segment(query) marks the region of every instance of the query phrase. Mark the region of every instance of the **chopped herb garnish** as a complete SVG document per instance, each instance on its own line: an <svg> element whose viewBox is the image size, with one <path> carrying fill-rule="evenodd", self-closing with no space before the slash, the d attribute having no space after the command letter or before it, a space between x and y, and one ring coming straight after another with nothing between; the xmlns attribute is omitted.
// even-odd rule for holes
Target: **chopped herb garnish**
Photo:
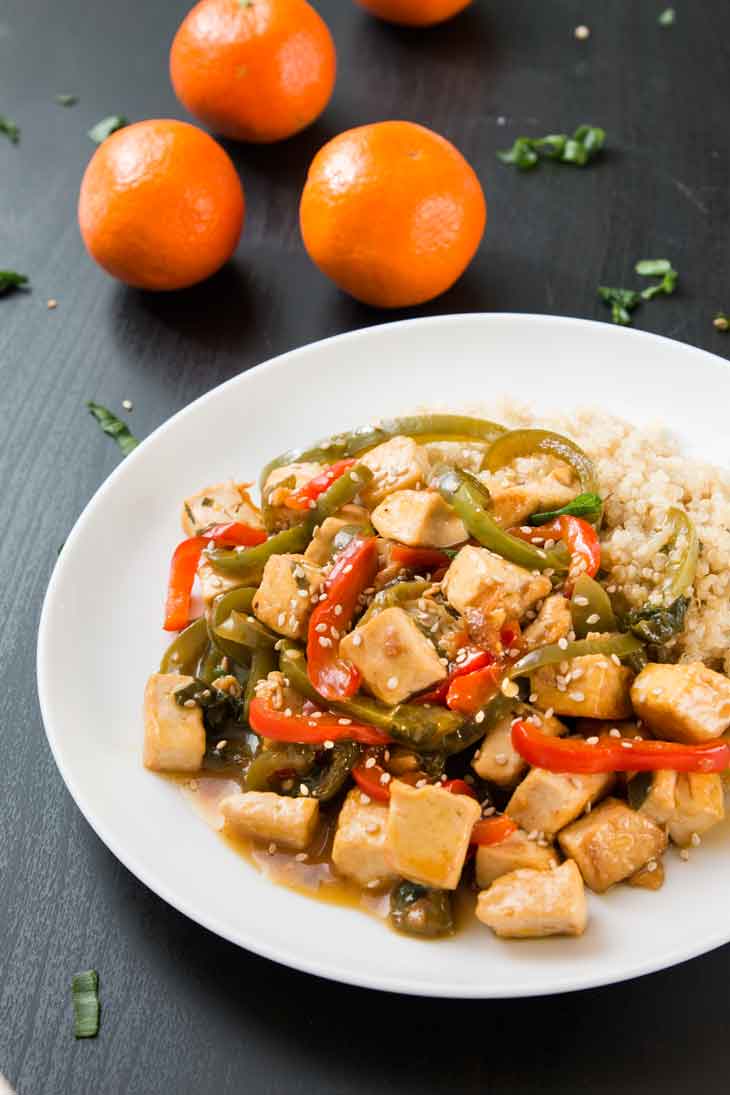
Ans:
<svg viewBox="0 0 730 1095"><path fill-rule="evenodd" d="M515 166L522 170L530 169L538 163L540 156L562 163L584 166L601 150L605 142L605 131L600 128L582 124L575 131L572 137L562 134L553 134L540 138L517 137L511 149L498 151L497 155L501 162Z"/></svg>
<svg viewBox="0 0 730 1095"><path fill-rule="evenodd" d="M20 137L20 130L16 123L4 115L0 115L0 133L6 136L13 144L18 144Z"/></svg>
<svg viewBox="0 0 730 1095"><path fill-rule="evenodd" d="M26 288L29 281L28 277L13 271L4 271L0 270L0 296L18 289Z"/></svg>
<svg viewBox="0 0 730 1095"><path fill-rule="evenodd" d="M194 515L192 510L190 506L186 500L184 503L184 509L186 514L188 518L195 527L195 523L196 524Z"/></svg>
<svg viewBox="0 0 730 1095"><path fill-rule="evenodd" d="M94 970L87 970L74 975L72 981L72 993L74 1012L75 1038L81 1038L95 1037L98 1033L100 1008L98 993L98 973Z"/></svg>
<svg viewBox="0 0 730 1095"><path fill-rule="evenodd" d="M105 433L114 439L125 456L129 454L140 442L134 437L125 423L105 407L89 400L86 405L92 415L97 421Z"/></svg>
<svg viewBox="0 0 730 1095"><path fill-rule="evenodd" d="M611 307L611 317L613 323L621 325L630 325L632 321L630 313L641 303L641 294L633 290L600 286L598 290L599 295L604 302Z"/></svg>
<svg viewBox="0 0 730 1095"><path fill-rule="evenodd" d="M114 132L124 127L128 124L127 118L122 115L111 115L101 120L88 131L88 135L95 143L100 144Z"/></svg>
<svg viewBox="0 0 730 1095"><path fill-rule="evenodd" d="M201 501L201 506L209 507L213 505L213 499L208 496L204 496Z"/></svg>
<svg viewBox="0 0 730 1095"><path fill-rule="evenodd" d="M672 294L675 290L678 278L677 272L673 269L669 260L660 259L658 260L640 260L635 267L635 272L641 276L657 276L661 278L660 282L642 291L641 295L644 300L650 300L660 294Z"/></svg>
<svg viewBox="0 0 730 1095"><path fill-rule="evenodd" d="M668 27L674 24L676 17L676 13L674 8L669 7L662 11L657 20L658 24L663 27Z"/></svg>
<svg viewBox="0 0 730 1095"><path fill-rule="evenodd" d="M59 105L65 107L70 107L75 105L79 102L78 96L72 94L60 93L55 95L54 101Z"/></svg>
<svg viewBox="0 0 730 1095"><path fill-rule="evenodd" d="M597 493L582 493L565 506L555 510L532 514L527 520L530 525L539 525L547 523L561 516L591 517L601 512L602 506L602 499Z"/></svg>
<svg viewBox="0 0 730 1095"><path fill-rule="evenodd" d="M724 313L720 312L715 315L713 322L713 326L719 331L725 333L730 329L730 317Z"/></svg>

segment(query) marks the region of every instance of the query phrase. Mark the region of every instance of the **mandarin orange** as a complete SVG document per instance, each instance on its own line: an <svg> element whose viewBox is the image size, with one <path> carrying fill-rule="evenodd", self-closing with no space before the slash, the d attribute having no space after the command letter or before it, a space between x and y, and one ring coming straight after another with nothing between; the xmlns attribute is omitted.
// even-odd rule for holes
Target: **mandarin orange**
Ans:
<svg viewBox="0 0 730 1095"><path fill-rule="evenodd" d="M401 25L416 26L430 26L443 22L463 10L471 4L472 0L355 0L359 5L371 13L386 21Z"/></svg>

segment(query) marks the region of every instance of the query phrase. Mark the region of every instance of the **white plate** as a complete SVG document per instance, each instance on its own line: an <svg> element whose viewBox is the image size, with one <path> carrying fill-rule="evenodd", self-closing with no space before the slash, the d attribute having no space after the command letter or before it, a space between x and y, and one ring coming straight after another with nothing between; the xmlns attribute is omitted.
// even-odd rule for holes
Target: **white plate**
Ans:
<svg viewBox="0 0 730 1095"><path fill-rule="evenodd" d="M439 317L379 326L333 338L284 355L218 387L165 423L120 465L87 506L68 539L54 571L42 613L38 652L38 688L48 739L62 776L85 817L112 851L137 877L179 910L221 936L271 959L329 978L380 989L447 997L505 997L558 992L613 982L672 965L729 941L730 849L723 825L686 864L670 853L666 886L658 895L623 887L590 902L590 924L584 938L502 943L478 923L446 942L424 943L396 935L366 914L317 902L270 883L225 845L192 811L176 787L141 768L141 701L145 678L155 668L165 641L159 626L170 551L179 538L180 498L201 485L230 476L255 478L264 462L280 451L341 429L428 403L456 409L506 393L550 410L589 404L638 422L661 421L677 432L693 452L727 466L727 409L730 404L730 369L725 362L699 350L648 334L586 321L525 315L471 315Z"/></svg>

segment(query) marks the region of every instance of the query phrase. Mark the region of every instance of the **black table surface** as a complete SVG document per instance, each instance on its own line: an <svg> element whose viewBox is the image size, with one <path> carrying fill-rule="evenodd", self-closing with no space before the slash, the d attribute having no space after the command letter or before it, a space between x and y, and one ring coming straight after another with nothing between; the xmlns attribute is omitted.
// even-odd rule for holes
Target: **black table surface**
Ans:
<svg viewBox="0 0 730 1095"><path fill-rule="evenodd" d="M637 325L723 354L730 346L712 327L713 312L728 304L728 95L730 8L725 0L677 0L674 27L658 26L663 0L480 0L452 23L430 31L406 31L378 23L347 0L318 0L340 51L336 94L322 119L300 137L272 147L229 147L246 186L249 219L233 263L204 286L174 295L148 295L117 285L94 267L83 251L74 215L79 181L92 149L85 130L106 114L184 117L169 87L166 52L186 1L6 0L0 9L0 110L22 126L19 146L0 138L0 266L29 273L33 291L0 300L0 479L5 516L0 555L0 1070L22 1095L279 1092L557 1091L727 1091L729 947L633 983L549 999L503 1002L461 1002L403 998L327 983L262 960L213 936L164 904L120 865L81 817L54 766L41 726L34 675L36 623L56 552L84 505L118 461L118 453L85 413L83 401L94 398L120 411L122 399L134 401L131 424L139 437L214 385L280 352L346 330L412 315L467 311L520 311L607 318L596 296L597 284L634 284L633 263L640 257L670 257L681 276L679 291L636 312ZM340 294L310 265L297 232L297 201L311 155L332 135L353 125L393 117L422 121L453 140L474 165L484 183L491 213L485 240L467 275L440 300L403 314L375 313ZM518 135L565 131L585 121L606 127L610 145L602 161L586 171L548 165L525 175L499 164L494 153ZM101 972L104 1023L98 1040L75 1042L68 999L71 973L91 965ZM67 110L53 103L56 92L75 92L81 101ZM591 27L589 41L574 39L577 23Z"/></svg>

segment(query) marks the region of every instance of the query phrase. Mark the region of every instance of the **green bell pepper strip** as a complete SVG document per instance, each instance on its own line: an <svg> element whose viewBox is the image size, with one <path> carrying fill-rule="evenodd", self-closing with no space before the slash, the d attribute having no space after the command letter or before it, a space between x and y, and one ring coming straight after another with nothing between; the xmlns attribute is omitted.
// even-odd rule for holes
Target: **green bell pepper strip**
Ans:
<svg viewBox="0 0 730 1095"><path fill-rule="evenodd" d="M462 729L466 720L461 716L442 707L428 707L424 705L399 704L393 707L389 707L369 697L358 694L346 700L334 703L326 700L312 686L307 673L306 661L302 652L291 643L283 643L280 652L279 668L295 690L320 707L338 712L358 722L377 727L387 732L398 742L409 745L417 751L443 750L443 741L450 739Z"/></svg>
<svg viewBox="0 0 730 1095"><path fill-rule="evenodd" d="M507 677L511 680L521 676L530 675L542 667L584 656L599 654L610 657L613 653L622 659L643 652L643 644L633 635L626 633L609 635L594 639L584 639L570 642L564 647L557 643L548 645L530 652L518 660L507 673Z"/></svg>
<svg viewBox="0 0 730 1095"><path fill-rule="evenodd" d="M683 630L695 576L699 549L699 543L695 526L687 514L677 507L671 507L668 512L671 534L664 550L669 553L673 548L677 551L677 543L684 534L685 544L678 558L669 562L665 569L664 584L658 592L651 595L643 606L630 612L625 621L635 635L644 641L657 645L663 645Z"/></svg>
<svg viewBox="0 0 730 1095"><path fill-rule="evenodd" d="M209 642L207 648L199 661L196 669L195 676L210 686L217 677L222 675L222 671L220 667L221 652L213 642Z"/></svg>
<svg viewBox="0 0 730 1095"><path fill-rule="evenodd" d="M543 550L510 534L498 526L487 510L489 495L485 487L474 477L460 469L440 468L436 471L434 481L441 495L463 521L469 533L483 546L511 562L530 570L565 572L567 568L565 553L555 549Z"/></svg>
<svg viewBox="0 0 730 1095"><path fill-rule="evenodd" d="M299 777L308 774L313 764L316 750L311 745L283 744L275 748L260 750L247 769L245 780L245 791L271 791L273 778L277 772L292 771Z"/></svg>
<svg viewBox="0 0 730 1095"><path fill-rule="evenodd" d="M486 457L486 468L494 473L518 458L539 455L551 455L569 464L579 479L582 494L597 494L597 485L593 462L577 444L562 435L549 431L537 429L516 429L502 434L492 443Z"/></svg>
<svg viewBox="0 0 730 1095"><path fill-rule="evenodd" d="M240 647L244 651L250 651L261 646L273 647L280 637L252 616L233 609L224 621L214 629L215 641L223 639L232 646ZM238 657L235 660L240 662L242 658Z"/></svg>
<svg viewBox="0 0 730 1095"><path fill-rule="evenodd" d="M317 442L308 449L291 450L280 455L266 465L261 474L260 485L262 489L271 473L275 468L298 462L315 462L329 464L341 459L357 456L396 436L408 436L423 443L448 440L455 441L492 443L500 434L506 432L505 427L491 421L467 416L427 413L384 420L377 425L368 425L356 430L345 432Z"/></svg>
<svg viewBox="0 0 730 1095"><path fill-rule="evenodd" d="M240 578L242 582L256 583L260 581L264 567L269 558L278 554L297 554L304 551L313 535L314 529L352 500L372 478L371 470L359 464L338 479L320 496L314 509L308 511L303 522L276 534L263 543L254 547L238 549L211 549L206 552L206 557L217 571Z"/></svg>
<svg viewBox="0 0 730 1095"><path fill-rule="evenodd" d="M601 585L594 579L585 574L581 574L574 583L570 606L573 628L578 638L583 639L590 632L617 632L617 624L609 596Z"/></svg>
<svg viewBox="0 0 730 1095"><path fill-rule="evenodd" d="M255 588L242 586L217 596L213 601L208 616L208 631L210 639L222 652L236 663L247 666L250 659L250 650L243 648L237 643L228 638L225 633L218 635L215 631L226 621L233 611L248 615L252 612L253 599L256 592Z"/></svg>
<svg viewBox="0 0 730 1095"><path fill-rule="evenodd" d="M268 676L270 672L277 668L278 660L274 648L269 646L259 646L253 650L251 656L250 669L244 693L244 717L248 720L249 709L251 701L254 696L257 683Z"/></svg>
<svg viewBox="0 0 730 1095"><path fill-rule="evenodd" d="M273 508L268 499L268 495L262 491L262 496L261 515L265 529L270 532L275 526L275 518L273 512ZM296 484L296 476L290 475L275 485L277 490L282 489L290 490L294 488Z"/></svg>
<svg viewBox="0 0 730 1095"><path fill-rule="evenodd" d="M308 745L282 744L270 749L261 750L248 767L245 780L245 790L268 791L275 789L278 793L302 797L302 786L306 787L306 796L323 802L331 799L339 792L353 768L361 758L363 748L355 742L341 741L336 743L332 749L324 751ZM278 772L287 774L282 778L294 780L292 788L286 792L281 786L282 780L274 780ZM320 762L324 752L324 763Z"/></svg>
<svg viewBox="0 0 730 1095"><path fill-rule="evenodd" d="M205 617L200 617L192 623L179 634L167 648L161 659L159 669L160 673L175 673L194 676L199 662L207 650L209 639Z"/></svg>
<svg viewBox="0 0 730 1095"><path fill-rule="evenodd" d="M675 547L683 532L686 537L686 544L683 552L678 560L670 562L665 571L665 584L662 601L667 607L679 597L685 597L689 595L695 579L699 550L699 542L695 526L685 511L676 507L671 507L667 515L673 526L672 536L667 548Z"/></svg>
<svg viewBox="0 0 730 1095"><path fill-rule="evenodd" d="M451 905L451 892L430 888L402 879L393 889L390 896L389 919L395 930L408 935L432 938L453 934L454 929L454 920Z"/></svg>
<svg viewBox="0 0 730 1095"><path fill-rule="evenodd" d="M432 583L422 580L413 580L409 581L398 581L385 587L376 594L365 612L358 622L359 627L388 608L399 606L408 601L414 600L422 596L426 589L430 588Z"/></svg>

